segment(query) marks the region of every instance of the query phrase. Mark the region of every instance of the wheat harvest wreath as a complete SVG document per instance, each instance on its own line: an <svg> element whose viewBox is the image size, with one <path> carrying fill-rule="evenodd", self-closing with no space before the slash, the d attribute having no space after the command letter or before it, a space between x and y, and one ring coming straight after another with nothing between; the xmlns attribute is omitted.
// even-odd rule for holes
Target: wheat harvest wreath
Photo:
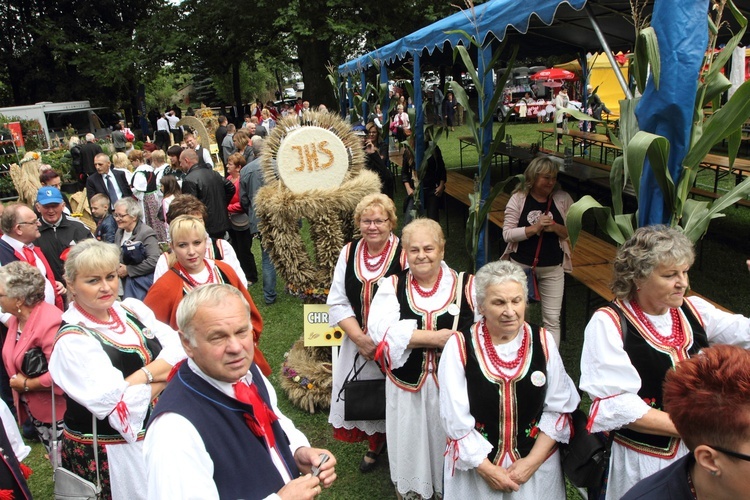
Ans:
<svg viewBox="0 0 750 500"><path fill-rule="evenodd" d="M357 204L364 196L381 191L378 175L362 168L365 160L361 140L353 133L349 124L335 114L323 112L309 112L301 118L295 116L281 119L271 133L261 156L265 185L256 193L255 202L263 248L267 251L277 271L287 282L287 291L307 303L325 303L340 249L354 236L353 212ZM281 384L293 404L311 413L330 406L332 374L330 349L305 347L300 339L292 346L282 367ZM301 234L303 219L307 221L315 255L309 255Z"/></svg>

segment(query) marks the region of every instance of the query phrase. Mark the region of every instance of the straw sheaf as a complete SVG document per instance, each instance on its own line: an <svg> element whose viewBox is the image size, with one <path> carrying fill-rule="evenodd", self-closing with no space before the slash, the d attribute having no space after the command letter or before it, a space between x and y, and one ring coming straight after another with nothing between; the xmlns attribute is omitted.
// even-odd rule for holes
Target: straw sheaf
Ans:
<svg viewBox="0 0 750 500"><path fill-rule="evenodd" d="M316 409L324 410L330 407L330 403L332 387L332 368L330 356L330 349L314 348L306 348L301 338L292 347L282 368L282 375L279 379L282 387L293 404L310 413L315 413Z"/></svg>
<svg viewBox="0 0 750 500"><path fill-rule="evenodd" d="M344 182L341 186L326 190L313 190L303 193L293 193L277 180L259 189L255 197L256 211L263 246L269 254L278 272L287 282L301 289L329 288L340 249L352 238L353 224L352 220L354 208L365 195L380 192L380 181L377 174L363 169L359 175ZM315 263L311 259L300 233L299 222L303 217L310 222L310 231L315 253Z"/></svg>

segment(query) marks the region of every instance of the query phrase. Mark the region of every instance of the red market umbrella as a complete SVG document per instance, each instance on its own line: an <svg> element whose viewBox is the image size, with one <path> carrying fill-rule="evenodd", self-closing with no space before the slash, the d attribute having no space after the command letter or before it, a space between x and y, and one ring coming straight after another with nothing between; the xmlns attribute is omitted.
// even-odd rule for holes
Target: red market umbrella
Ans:
<svg viewBox="0 0 750 500"><path fill-rule="evenodd" d="M533 80L573 80L577 79L576 75L572 72L563 69L557 68L551 68L549 69L545 69L536 73L530 77Z"/></svg>
<svg viewBox="0 0 750 500"><path fill-rule="evenodd" d="M555 88L562 87L562 82L558 81L550 80L542 83L543 86L551 88Z"/></svg>

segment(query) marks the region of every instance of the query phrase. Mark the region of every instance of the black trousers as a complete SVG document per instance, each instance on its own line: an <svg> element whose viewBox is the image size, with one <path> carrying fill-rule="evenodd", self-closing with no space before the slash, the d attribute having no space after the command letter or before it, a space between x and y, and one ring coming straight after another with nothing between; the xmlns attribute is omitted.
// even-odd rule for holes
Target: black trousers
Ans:
<svg viewBox="0 0 750 500"><path fill-rule="evenodd" d="M230 242L237 255L238 259L248 281L253 283L258 282L258 272L255 260L251 251L252 243L252 236L249 229L239 231L229 228Z"/></svg>

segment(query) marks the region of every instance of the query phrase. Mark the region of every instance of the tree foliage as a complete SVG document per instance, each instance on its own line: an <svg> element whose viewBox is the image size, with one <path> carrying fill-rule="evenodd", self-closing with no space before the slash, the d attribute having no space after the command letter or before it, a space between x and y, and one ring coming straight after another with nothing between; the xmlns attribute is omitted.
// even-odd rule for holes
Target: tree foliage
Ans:
<svg viewBox="0 0 750 500"><path fill-rule="evenodd" d="M117 106L133 102L138 84L148 72L157 73L163 51L170 48L168 33L161 37L158 43L150 35L154 22L162 17L158 15L172 9L164 0L123 0L119 1L63 0L52 2L41 0L6 0L0 8L0 69L4 83L10 88L11 102L3 103L20 105L45 100L58 101L80 99L90 99L96 103ZM158 48L159 56L149 57L150 50Z"/></svg>
<svg viewBox="0 0 750 500"><path fill-rule="evenodd" d="M435 2L431 0L416 0L410 3L392 0L382 0L378 2L352 2L348 0L290 0L280 3L274 23L279 30L289 34L289 39L296 49L299 65L305 84L305 96L309 101L337 107L332 88L326 81L326 64L337 65L356 55L363 54L412 32L417 28L414 20L419 20L419 25L426 25L457 10L448 2Z"/></svg>

